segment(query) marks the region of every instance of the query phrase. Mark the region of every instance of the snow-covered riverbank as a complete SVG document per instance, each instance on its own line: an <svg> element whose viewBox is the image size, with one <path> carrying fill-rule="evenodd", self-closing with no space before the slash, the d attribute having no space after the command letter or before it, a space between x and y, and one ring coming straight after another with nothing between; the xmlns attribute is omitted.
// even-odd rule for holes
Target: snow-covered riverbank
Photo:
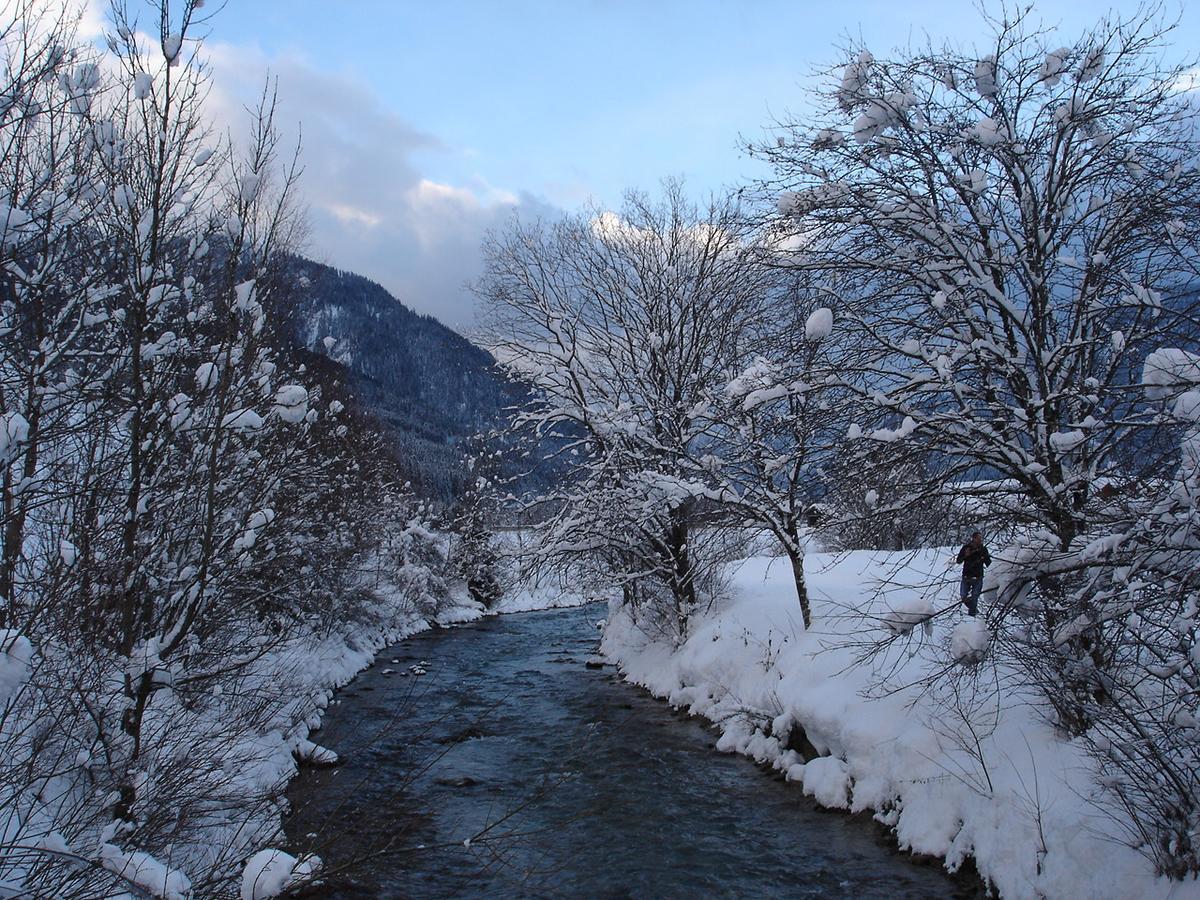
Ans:
<svg viewBox="0 0 1200 900"><path fill-rule="evenodd" d="M336 691L373 663L380 650L431 628L473 621L486 615L581 604L589 598L553 590L513 590L491 611L470 600L460 582L435 606L420 602L411 586L383 578L365 578L353 591L352 614L332 627L300 626L285 640L266 641L261 654L239 662L220 688L199 701L175 692L159 692L145 719L156 743L153 757L147 756L146 795L155 780L190 772L195 807L187 837L176 839L169 855L122 849L114 838L120 826L90 806L86 789L96 751L80 750L71 764L44 783L40 796L0 793L0 832L13 852L0 855L0 895L28 893L32 877L49 878L30 870L47 848L59 857L80 859L79 872L89 873L83 861L91 857L121 885L132 886L155 897L224 896L231 892L251 900L276 896L319 868L318 860L298 860L278 849L287 842L281 825L289 809L284 790L305 763L336 763L337 755L320 745L321 720ZM0 730L15 758L32 758L33 750L20 740L34 734L21 716L45 685L54 681L53 656L37 653L28 640L0 631Z"/></svg>
<svg viewBox="0 0 1200 900"><path fill-rule="evenodd" d="M612 603L601 650L633 683L722 727L719 749L747 754L780 770L823 805L855 811L870 810L893 831L902 849L943 857L951 870L973 857L980 872L1004 897L1200 898L1200 885L1155 878L1150 862L1120 841L1115 826L1094 803L1096 772L1082 750L1046 725L1036 699L1007 689L999 668L987 679L942 679L933 687L924 680L962 655L963 615L955 609L918 626L870 662L855 666L870 644L915 615L929 598L937 611L954 605L956 589L944 550L898 555L859 551L839 557L811 553L806 562L815 622L805 634L786 560L757 557L746 561L732 574L731 599L694 618L689 638L680 648L646 636L620 606ZM889 581L888 589L875 597L881 577ZM821 755L806 762L799 748Z"/></svg>

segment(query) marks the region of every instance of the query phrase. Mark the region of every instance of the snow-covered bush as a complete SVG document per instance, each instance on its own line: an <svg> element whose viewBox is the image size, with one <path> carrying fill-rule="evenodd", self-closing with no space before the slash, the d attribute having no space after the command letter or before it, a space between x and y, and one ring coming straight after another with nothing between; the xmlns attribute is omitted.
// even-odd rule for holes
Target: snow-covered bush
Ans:
<svg viewBox="0 0 1200 900"><path fill-rule="evenodd" d="M426 520L418 516L407 521L399 530L395 538L388 546L395 572L394 577L419 612L429 618L436 618L438 613L451 604L453 597L452 590L455 576L449 557L449 537L434 531Z"/></svg>
<svg viewBox="0 0 1200 900"><path fill-rule="evenodd" d="M450 527L453 538L449 554L454 573L465 583L470 598L490 609L503 594L501 553L493 530L498 506L496 475L500 451L475 455L469 462L470 471L474 474L475 480L464 493L450 519Z"/></svg>

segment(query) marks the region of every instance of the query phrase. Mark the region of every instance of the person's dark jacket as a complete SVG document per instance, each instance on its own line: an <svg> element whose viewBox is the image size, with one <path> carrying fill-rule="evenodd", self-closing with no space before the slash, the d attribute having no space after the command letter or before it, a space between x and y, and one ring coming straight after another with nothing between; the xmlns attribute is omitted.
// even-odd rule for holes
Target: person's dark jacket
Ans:
<svg viewBox="0 0 1200 900"><path fill-rule="evenodd" d="M958 554L957 561L963 565L962 574L964 578L979 578L983 576L985 566L991 564L991 558L985 546L973 544L969 542L962 547Z"/></svg>

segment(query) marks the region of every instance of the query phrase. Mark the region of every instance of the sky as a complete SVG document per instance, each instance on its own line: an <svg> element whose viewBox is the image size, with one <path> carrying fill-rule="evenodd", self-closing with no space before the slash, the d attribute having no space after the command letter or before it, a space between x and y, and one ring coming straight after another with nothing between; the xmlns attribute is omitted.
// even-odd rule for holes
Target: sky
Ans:
<svg viewBox="0 0 1200 900"><path fill-rule="evenodd" d="M690 0L429 0L420 3L371 0L229 0L213 17L206 45L214 63L215 101L229 120L259 91L268 72L278 78L281 122L290 134L302 125L306 173L302 185L311 227L308 256L376 279L407 305L467 333L472 329L475 301L466 286L481 273L481 237L513 216L546 217L592 202L606 208L618 205L624 189L653 189L664 176L682 177L697 196L734 186L762 173L740 148L786 111L801 111L818 68L841 63L847 39L861 39L877 54L932 38L968 48L986 33L979 11L966 0L838 3L827 0ZM1065 44L1111 9L1131 13L1137 2L1106 4L1044 0L1035 4L1037 18L1063 29ZM1200 45L1200 12L1168 5L1168 14L1181 20L1174 39L1181 56Z"/></svg>

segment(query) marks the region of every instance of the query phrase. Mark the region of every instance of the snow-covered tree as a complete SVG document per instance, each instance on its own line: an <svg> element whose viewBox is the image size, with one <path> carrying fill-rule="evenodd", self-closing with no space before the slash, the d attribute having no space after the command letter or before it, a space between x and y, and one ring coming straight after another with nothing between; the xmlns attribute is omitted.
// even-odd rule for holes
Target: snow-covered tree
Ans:
<svg viewBox="0 0 1200 900"><path fill-rule="evenodd" d="M199 38L209 12L200 1L113 4L103 45L79 41L59 3L18 3L0 9L0 215L0 720L0 882L39 896L108 897L138 871L137 889L165 896L218 892L236 880L243 857L273 835L282 798L271 784L250 785L240 774L291 756L283 734L305 728L319 701L287 694L304 676L268 677L287 643L346 626L374 578L416 592L436 584L445 567L444 541L426 529L427 516L396 489L377 435L327 369L311 370L272 317L293 288L286 259L301 226L292 199L299 167L274 128L274 92L265 90L243 141L214 133L204 103L209 83ZM382 545L404 545L382 573Z"/></svg>
<svg viewBox="0 0 1200 900"><path fill-rule="evenodd" d="M595 210L547 225L516 224L487 244L487 271L479 290L491 310L489 340L500 362L533 387L533 400L516 418L516 427L558 437L555 462L563 473L558 490L531 502L549 510L539 550L542 559L594 564L603 581L625 585L627 599L664 608L663 625L681 637L705 587L694 515L707 485L693 478L690 461L707 438L710 402L722 393L741 357L740 343L761 309L763 294L735 207L717 202L700 209L687 200L680 184L667 183L662 201L631 193L619 213Z"/></svg>
<svg viewBox="0 0 1200 900"><path fill-rule="evenodd" d="M883 59L855 46L812 123L782 123L776 143L754 148L774 165L776 178L763 186L777 206L772 226L795 239L790 264L829 284L829 305L872 355L845 383L860 395L862 422L884 415L886 422L852 426L863 468L881 481L902 462L928 471L897 504L950 497L979 516L978 524L1002 523L1012 545L1000 552L989 576L991 651L1043 697L1056 725L1090 745L1103 764L1101 785L1132 841L1172 878L1200 871L1194 840L1200 794L1194 761L1196 588L1191 557L1197 546L1191 488L1195 450L1186 434L1181 453L1175 438L1195 420L1191 386L1197 338L1196 271L1200 177L1188 67L1161 61L1168 30L1151 14L1107 21L1070 43L1033 27L1028 13L993 23L991 39L979 51L926 50Z"/></svg>
<svg viewBox="0 0 1200 900"><path fill-rule="evenodd" d="M709 411L711 441L697 445L693 464L696 478L710 487L707 495L751 524L768 530L779 543L790 563L805 626L812 626L812 617L804 571L804 556L808 532L826 515L827 507L821 503L839 476L838 447L846 437L847 405L855 395L844 387L843 374L857 354L837 332L832 311L788 274L774 290L769 314L744 338L753 355L746 366L715 399Z"/></svg>
<svg viewBox="0 0 1200 900"><path fill-rule="evenodd" d="M878 351L861 379L868 402L894 419L887 428L864 432L863 441L903 441L915 448L935 448L943 461L935 489L972 490L961 482L987 478L986 491L1008 491L1027 524L1047 530L1064 550L1088 527L1089 501L1102 483L1136 476L1129 464L1131 382L1142 355L1192 327L1199 189L1192 105L1182 91L1186 68L1162 65L1156 55L1164 34L1151 18L1103 24L1066 48L1020 19L996 24L993 40L976 54L952 50L914 52L884 61L857 47L814 122L781 124L777 141L754 149L776 169L770 190L781 212L775 227L800 236L791 264L837 277L827 302Z"/></svg>
<svg viewBox="0 0 1200 900"><path fill-rule="evenodd" d="M454 538L451 554L454 569L465 583L471 598L487 607L493 606L503 593L500 577L500 554L496 544L497 484L501 452L481 450L468 458L468 469L475 479L464 492L451 515L450 524Z"/></svg>

